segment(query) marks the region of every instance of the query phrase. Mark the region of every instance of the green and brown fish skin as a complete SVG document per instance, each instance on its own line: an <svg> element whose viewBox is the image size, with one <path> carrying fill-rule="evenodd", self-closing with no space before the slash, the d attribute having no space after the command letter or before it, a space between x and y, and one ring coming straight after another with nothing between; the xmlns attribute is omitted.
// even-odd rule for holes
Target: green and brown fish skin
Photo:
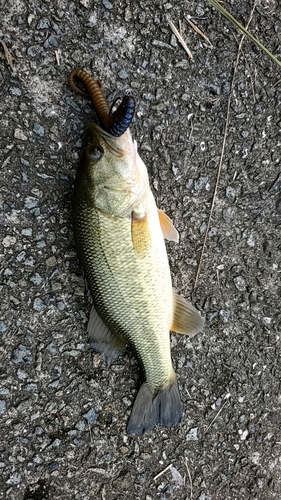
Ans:
<svg viewBox="0 0 281 500"><path fill-rule="evenodd" d="M179 422L182 416L182 407L175 373L172 365L170 349L170 330L192 335L203 329L203 320L196 309L173 291L164 238L177 241L179 236L170 219L162 211L157 209L149 184L147 169L138 154L137 147L128 129L121 137L114 137L91 122L85 133L83 150L74 188L73 201L73 213L74 233L78 254L93 301L93 305L88 326L88 332L94 348L102 353L108 362L114 360L123 350L127 342L132 345L141 366L144 380L137 395L127 427L128 434L141 434L159 424L171 426Z"/></svg>

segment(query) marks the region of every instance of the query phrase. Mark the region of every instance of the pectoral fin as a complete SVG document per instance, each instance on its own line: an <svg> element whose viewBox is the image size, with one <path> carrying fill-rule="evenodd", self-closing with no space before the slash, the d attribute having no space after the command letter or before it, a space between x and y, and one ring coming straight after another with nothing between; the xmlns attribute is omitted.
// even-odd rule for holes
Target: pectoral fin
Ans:
<svg viewBox="0 0 281 500"><path fill-rule="evenodd" d="M147 215L141 218L137 217L135 213L132 211L131 222L131 233L133 246L136 252L142 254L140 253L145 253L151 242L151 235L149 229L148 221L147 219Z"/></svg>
<svg viewBox="0 0 281 500"><path fill-rule="evenodd" d="M174 305L173 320L170 329L171 330L178 333L187 334L191 337L203 329L204 324L204 320L196 308L179 295L173 290L173 307Z"/></svg>
<svg viewBox="0 0 281 500"><path fill-rule="evenodd" d="M126 344L125 339L111 332L100 317L94 307L93 305L92 307L88 324L87 329L90 339L90 343L91 347L102 354L107 364L111 364L115 360L122 354L125 348Z"/></svg>
<svg viewBox="0 0 281 500"><path fill-rule="evenodd" d="M170 241L174 241L174 242L178 243L179 239L179 235L178 232L174 226L172 221L165 213L165 212L160 209L158 209L158 214L162 231L163 233L164 238Z"/></svg>

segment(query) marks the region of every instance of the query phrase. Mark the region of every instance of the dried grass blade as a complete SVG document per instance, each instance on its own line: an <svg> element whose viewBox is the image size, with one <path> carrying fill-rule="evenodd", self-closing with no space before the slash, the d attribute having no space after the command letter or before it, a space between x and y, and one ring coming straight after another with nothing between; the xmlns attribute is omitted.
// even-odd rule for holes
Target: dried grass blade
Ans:
<svg viewBox="0 0 281 500"><path fill-rule="evenodd" d="M257 39L242 25L226 10L215 0L208 0L210 4L214 7L222 14L234 25L239 29L264 52L280 67L281 67L281 62Z"/></svg>
<svg viewBox="0 0 281 500"><path fill-rule="evenodd" d="M179 32L176 27L172 21L168 20L168 23L171 29L186 52L191 59L193 59L193 55L192 54L188 48L182 36Z"/></svg>
<svg viewBox="0 0 281 500"><path fill-rule="evenodd" d="M194 30L196 32L204 38L207 42L208 43L213 47L212 43L211 42L207 36L190 20L186 15L185 18L186 20Z"/></svg>

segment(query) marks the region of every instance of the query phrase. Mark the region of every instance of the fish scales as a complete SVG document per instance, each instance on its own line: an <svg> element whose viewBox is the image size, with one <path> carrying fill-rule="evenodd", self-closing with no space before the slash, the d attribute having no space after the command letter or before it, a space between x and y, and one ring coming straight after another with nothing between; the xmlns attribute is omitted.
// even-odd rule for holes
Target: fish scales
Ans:
<svg viewBox="0 0 281 500"><path fill-rule="evenodd" d="M155 388L159 388L170 378L173 371L170 354L169 326L172 319L172 293L171 280L168 261L163 237L159 223L157 209L153 199L149 196L152 203L148 217L151 237L151 243L148 250L144 255L136 252L132 244L130 219L107 216L94 208L88 207L85 199L80 201L80 205L75 212L75 236L80 257L89 287L93 292L94 300L97 310L107 323L113 326L115 331L127 339L133 346L144 369L145 377Z"/></svg>

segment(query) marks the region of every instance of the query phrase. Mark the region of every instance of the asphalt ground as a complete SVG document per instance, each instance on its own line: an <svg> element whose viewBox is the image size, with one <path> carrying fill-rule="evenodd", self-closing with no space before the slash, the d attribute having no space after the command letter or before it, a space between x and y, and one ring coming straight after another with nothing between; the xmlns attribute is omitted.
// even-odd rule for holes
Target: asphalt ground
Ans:
<svg viewBox="0 0 281 500"><path fill-rule="evenodd" d="M281 147L280 134L281 70L252 43L244 40L237 62L240 34L205 1L150 2L125 0L37 1L0 1L0 37L9 53L0 45L0 204L1 282L0 497L6 500L95 499L128 499L269 500L281 498L280 287ZM174 287L200 310L207 320L203 333L192 339L173 334L171 338L173 364L177 373L184 409L182 423L170 429L159 427L141 437L127 436L126 425L140 381L137 363L130 349L109 368L90 347L85 329L90 308L74 244L71 221L71 194L86 124L96 118L88 100L73 94L66 84L67 73L75 67L82 67L102 82L110 102L128 92L136 97L136 114L131 128L148 171L156 202L173 220L180 234L180 244L167 243ZM260 1L253 13L249 29L281 60L281 23L279 3L274 0ZM229 124L219 181L196 289L194 285L213 199L229 104ZM254 3L240 0L223 4L246 26ZM166 22L168 17L179 27L193 56L191 61ZM184 16L189 15L211 43L191 29Z"/></svg>

